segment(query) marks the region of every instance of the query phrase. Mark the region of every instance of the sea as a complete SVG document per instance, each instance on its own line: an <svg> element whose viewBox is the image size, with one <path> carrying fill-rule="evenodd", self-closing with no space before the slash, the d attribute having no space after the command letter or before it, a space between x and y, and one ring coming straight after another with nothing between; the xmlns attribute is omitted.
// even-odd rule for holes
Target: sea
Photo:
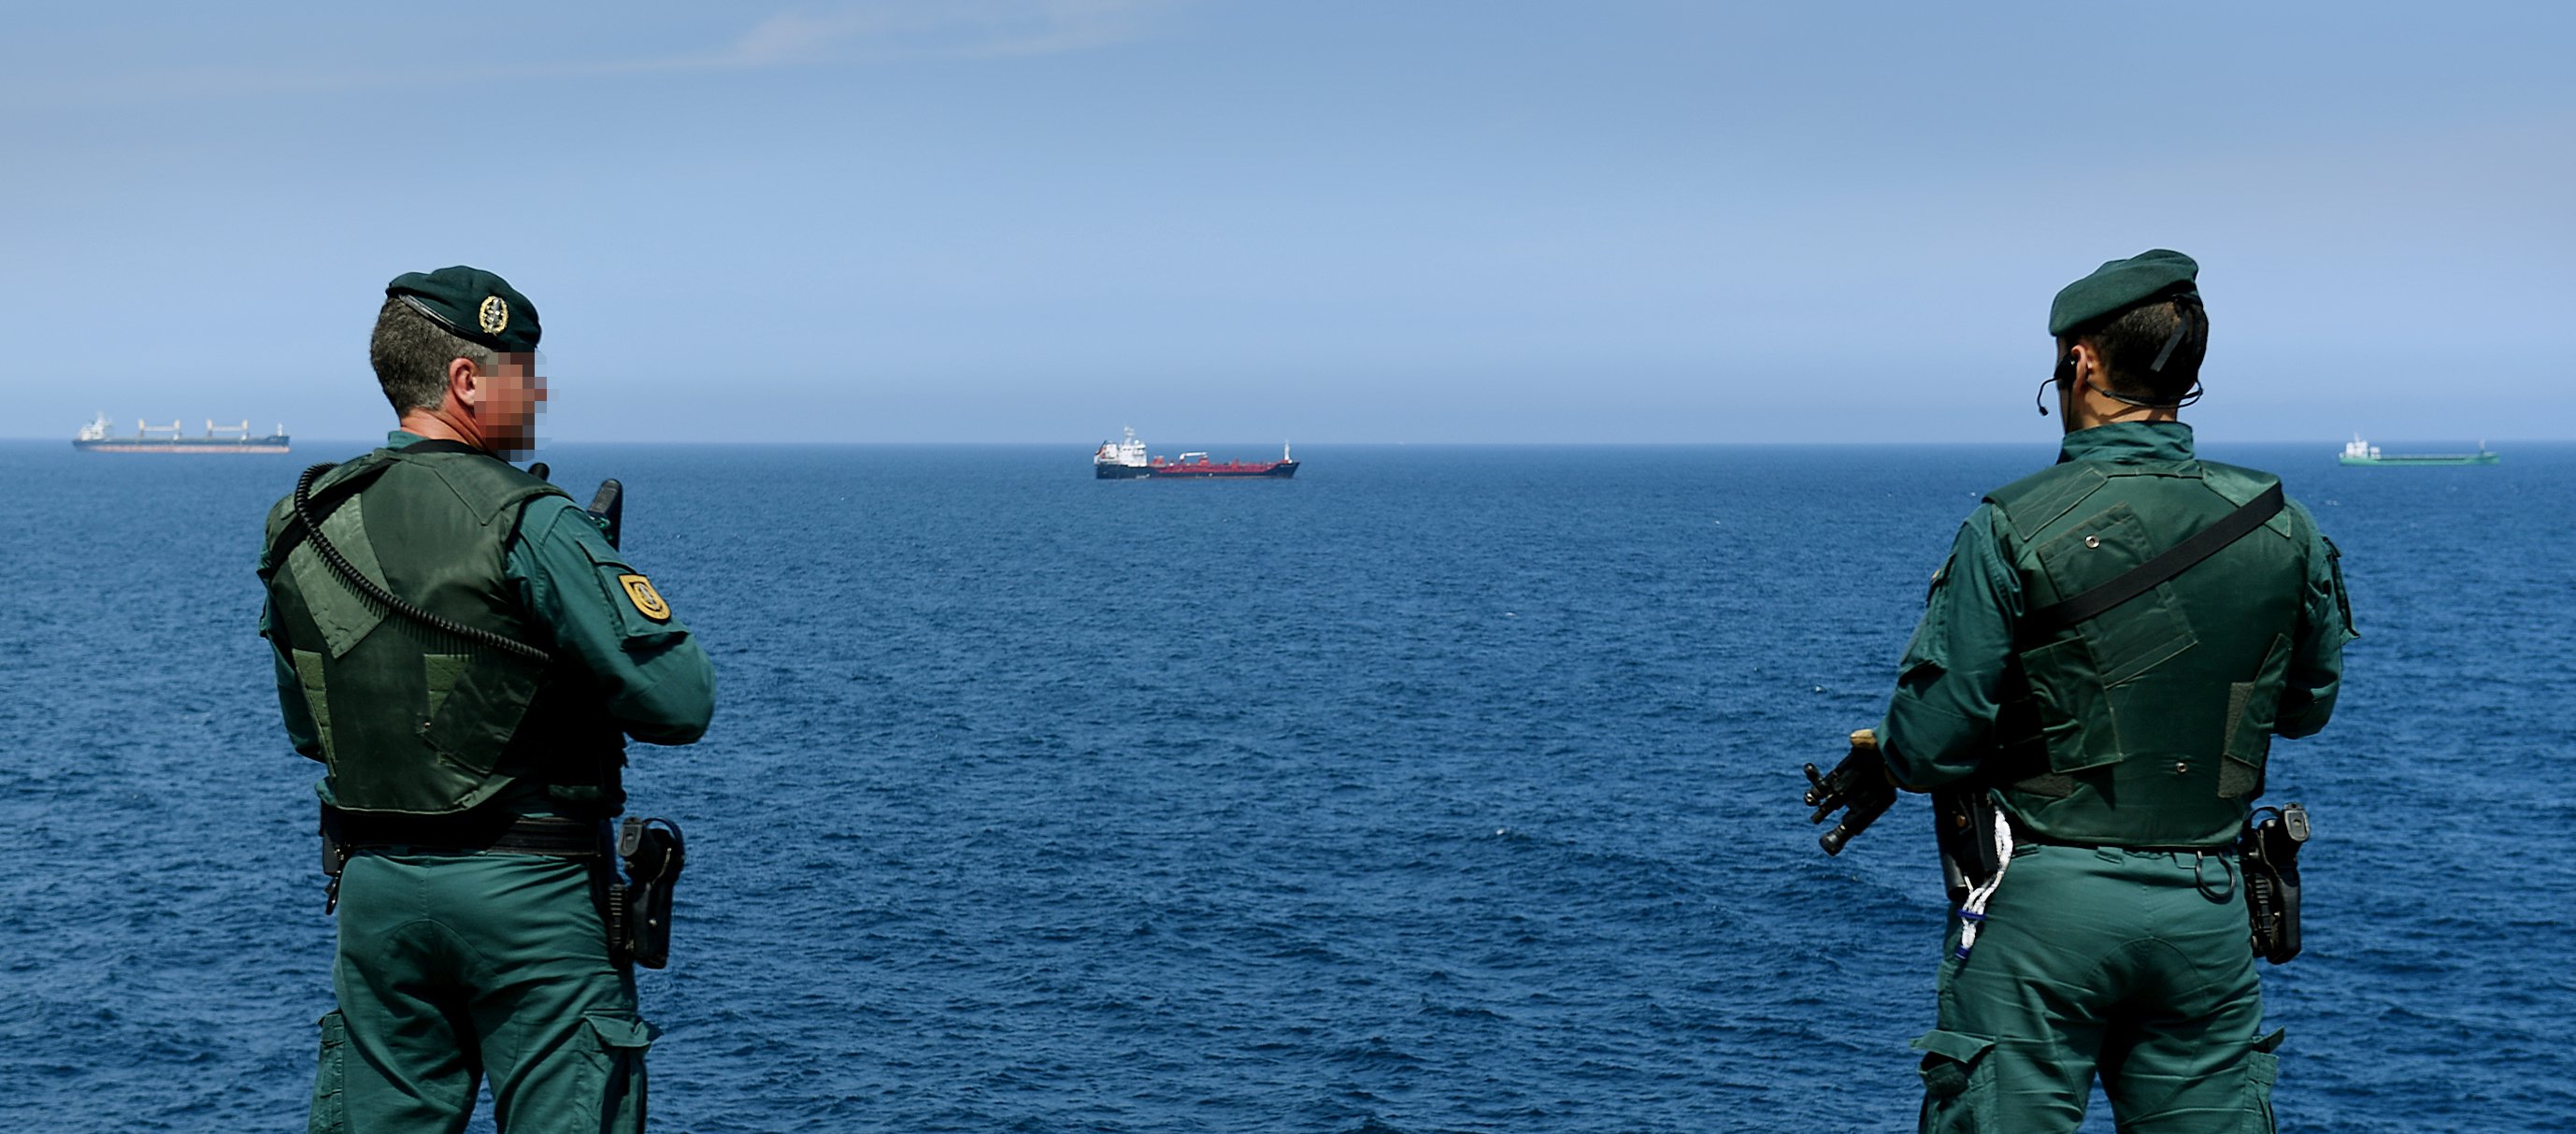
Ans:
<svg viewBox="0 0 2576 1134"><path fill-rule="evenodd" d="M1908 1041L1930 1028L1945 912L1924 801L1912 796L1837 858L1821 853L1800 801L1803 763L1841 757L1847 731L1876 722L1931 574L1980 493L2048 463L2053 441L2006 446L1301 446L1293 481L1095 482L1088 446L557 445L541 454L578 497L610 475L628 486L626 550L713 654L721 705L702 743L632 749L634 810L678 820L690 840L671 967L641 973L655 1130L701 1132L1817 1132L1910 1130L1921 1091ZM300 443L292 456L102 455L53 441L0 443L0 451L0 1131L239 1131L301 1128L333 945L313 834L313 765L281 733L254 569L263 513L308 462L353 456L371 442ZM2289 1032L2276 1101L2283 1131L2576 1131L2576 609L2576 445L2512 445L2495 468L2341 468L2330 442L2206 445L2205 456L2277 470L2341 548L2358 628L2339 711L2319 737L2276 745L2268 800L2309 807L2305 955L2264 973L2267 1025ZM2112 1128L2098 1096L2085 1130Z"/></svg>

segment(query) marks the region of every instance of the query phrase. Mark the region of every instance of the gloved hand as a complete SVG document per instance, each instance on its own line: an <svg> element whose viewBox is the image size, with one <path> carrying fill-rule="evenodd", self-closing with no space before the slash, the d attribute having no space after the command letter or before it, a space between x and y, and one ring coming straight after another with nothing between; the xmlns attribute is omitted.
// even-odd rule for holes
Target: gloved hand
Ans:
<svg viewBox="0 0 2576 1134"><path fill-rule="evenodd" d="M1828 855L1837 855L1849 839L1863 832L1895 802L1898 786L1879 751L1874 729L1859 729L1850 734L1851 746L1845 758L1829 773L1821 773L1812 762L1803 768L1811 784L1803 799L1812 810L1810 824L1819 823L1837 809L1845 812L1842 818L1818 840Z"/></svg>

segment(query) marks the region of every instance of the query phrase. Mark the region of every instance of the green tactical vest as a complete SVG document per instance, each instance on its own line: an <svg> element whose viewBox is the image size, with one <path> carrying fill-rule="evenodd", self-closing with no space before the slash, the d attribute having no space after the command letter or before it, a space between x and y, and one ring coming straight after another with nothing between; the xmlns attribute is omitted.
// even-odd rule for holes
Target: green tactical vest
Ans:
<svg viewBox="0 0 2576 1134"><path fill-rule="evenodd" d="M325 537L356 569L396 596L433 614L558 654L552 666L463 640L378 607L339 577L305 537L280 542L294 528L292 496L272 508L267 525L271 633L288 652L316 726L328 772L321 791L325 801L347 811L422 815L463 812L516 785L545 788L558 807L610 816L622 802L618 781L624 740L589 674L560 653L545 626L526 612L503 567L523 507L538 496L565 494L538 478L482 453L424 445L411 449L382 449L333 468L316 479L308 498Z"/></svg>
<svg viewBox="0 0 2576 1134"><path fill-rule="evenodd" d="M2018 666L2027 694L2006 705L1999 727L2003 767L2022 778L1999 789L1998 798L2019 826L2045 839L2078 844L2191 847L2222 845L2236 839L2262 775L2302 605L2310 538L2295 510L2284 509L2256 530L2152 590L2066 630L2016 644ZM2278 481L2268 474L2207 461L2127 463L2066 462L1998 490L1986 498L2000 510L2002 551L2021 576L2026 609L2037 610L2106 582L2210 525Z"/></svg>

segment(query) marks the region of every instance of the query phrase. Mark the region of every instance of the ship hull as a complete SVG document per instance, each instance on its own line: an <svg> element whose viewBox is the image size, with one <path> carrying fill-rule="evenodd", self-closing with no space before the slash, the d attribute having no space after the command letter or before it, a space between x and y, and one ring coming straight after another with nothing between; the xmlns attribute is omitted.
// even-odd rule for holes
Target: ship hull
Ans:
<svg viewBox="0 0 2576 1134"><path fill-rule="evenodd" d="M2500 454L2492 452L2472 454L2387 455L2375 457L2344 456L2339 458L2339 463L2350 466L2395 466L2428 467L2492 465L2500 463Z"/></svg>
<svg viewBox="0 0 2576 1134"><path fill-rule="evenodd" d="M1134 479L1148 477L1152 471L1149 467L1124 465L1112 463L1095 463L1095 479Z"/></svg>
<svg viewBox="0 0 2576 1134"><path fill-rule="evenodd" d="M1294 460L1260 465L1164 465L1147 470L1153 479L1283 479L1294 477L1299 463Z"/></svg>
<svg viewBox="0 0 2576 1134"><path fill-rule="evenodd" d="M195 453L282 454L290 452L288 436L278 435L263 438L151 440L116 438L97 440L73 440L74 449L89 452L126 453Z"/></svg>

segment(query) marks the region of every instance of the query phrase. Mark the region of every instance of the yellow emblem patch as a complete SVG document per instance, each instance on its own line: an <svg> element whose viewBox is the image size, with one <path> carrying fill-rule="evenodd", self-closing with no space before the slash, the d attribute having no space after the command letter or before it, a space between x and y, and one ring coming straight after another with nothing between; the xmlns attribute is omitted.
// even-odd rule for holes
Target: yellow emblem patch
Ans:
<svg viewBox="0 0 2576 1134"><path fill-rule="evenodd" d="M666 602L645 576L638 574L623 574L618 577L618 581L630 601L641 614L656 622L666 622L671 618L671 612Z"/></svg>
<svg viewBox="0 0 2576 1134"><path fill-rule="evenodd" d="M484 333L497 335L507 328L509 317L508 304L498 295L490 295L484 300L478 311L478 322Z"/></svg>

